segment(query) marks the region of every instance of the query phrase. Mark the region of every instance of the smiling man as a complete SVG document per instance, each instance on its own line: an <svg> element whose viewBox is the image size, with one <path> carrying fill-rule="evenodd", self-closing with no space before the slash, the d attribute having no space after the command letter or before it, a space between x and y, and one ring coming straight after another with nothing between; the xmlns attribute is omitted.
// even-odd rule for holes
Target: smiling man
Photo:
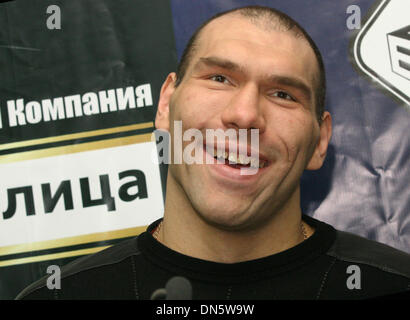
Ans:
<svg viewBox="0 0 410 320"><path fill-rule="evenodd" d="M181 120L184 130L195 127L205 134L205 129L259 129L259 162L266 161L266 165L253 175L245 175L228 164L200 165L171 165L169 169L164 223L160 228L158 239L169 247L188 255L213 261L230 263L254 259L282 251L294 246L303 240L303 226L309 236L314 229L301 221L299 189L299 179L304 169L319 169L324 159L331 132L331 119L328 112L321 113L319 120L316 113L319 67L314 52L307 41L295 30L286 31L277 19L267 16L255 21L239 12L226 15L213 20L198 34L192 50L184 59L190 59L183 75L170 74L162 87L155 127L174 133L173 121Z"/></svg>
<svg viewBox="0 0 410 320"><path fill-rule="evenodd" d="M93 255L78 260L63 267L61 290L48 290L44 279L27 288L18 298L44 298L77 299L103 298L150 299L157 288L164 288L168 280L178 275L190 280L193 299L330 299L365 298L405 291L410 288L410 256L385 245L336 230L327 224L302 214L300 206L300 178L304 170L316 170L322 166L331 136L331 115L324 110L325 78L322 59L316 46L304 30L287 15L270 8L251 6L219 14L202 25L189 42L176 73L170 73L162 86L155 123L157 129L170 132L172 142L175 138L175 124L182 123L182 133L195 127L203 136L203 163L169 164L164 218L156 221L140 236ZM205 131L210 130L245 130L248 134L244 148L248 157L251 153L251 130L258 130L257 156L259 163L255 174L243 175L240 170L246 163L225 144L208 139ZM219 161L207 161L215 156L208 146L223 148ZM180 291L191 289L176 284ZM183 149L189 142L183 140Z"/></svg>

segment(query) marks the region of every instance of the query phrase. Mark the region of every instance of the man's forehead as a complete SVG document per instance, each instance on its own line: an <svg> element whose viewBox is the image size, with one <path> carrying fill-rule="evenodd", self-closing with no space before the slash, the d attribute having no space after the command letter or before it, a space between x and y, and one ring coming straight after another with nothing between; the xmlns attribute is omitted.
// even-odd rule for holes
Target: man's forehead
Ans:
<svg viewBox="0 0 410 320"><path fill-rule="evenodd" d="M218 37L228 29L232 29L240 31L244 30L243 26L250 23L249 19L242 17L237 14L230 13L225 15L224 15L213 20L208 23L201 31L198 36L197 44L199 44L205 40L207 40L213 37Z"/></svg>
<svg viewBox="0 0 410 320"><path fill-rule="evenodd" d="M235 43L242 42L243 47L247 47L251 52L253 48L259 47L267 53L267 55L272 54L271 59L279 58L276 53L280 52L282 57L289 55L289 57L294 56L294 59L286 59L283 63L298 66L302 69L306 69L306 73L311 75L308 80L316 82L316 59L314 53L307 40L301 37L296 37L292 32L271 28L262 28L246 17L243 17L236 13L230 13L214 20L204 27L198 36L195 46L195 50L190 63L192 67L198 63L201 58L211 55L218 54L222 57L224 53L229 54L238 54L233 47Z"/></svg>
<svg viewBox="0 0 410 320"><path fill-rule="evenodd" d="M240 33L245 32L249 30L249 28L255 28L261 31L265 31L267 33L276 31L295 35L298 33L291 31L285 29L277 18L272 19L268 19L265 17L256 18L252 18L244 16L237 12L231 12L216 18L208 23L201 31L198 37L199 38L203 37L207 38L211 36L216 36L232 32L236 32Z"/></svg>
<svg viewBox="0 0 410 320"><path fill-rule="evenodd" d="M205 49L213 45L223 46L225 41L231 39L243 40L244 41L249 40L250 45L272 46L272 48L287 47L291 50L297 50L301 56L303 51L312 58L315 59L313 50L306 39L293 31L286 30L277 26L280 22L268 21L264 18L260 18L263 21L257 22L258 20L242 16L236 12L232 12L217 18L204 27L199 34L195 42L195 53ZM264 24L269 24L268 28ZM259 38L259 44L256 39Z"/></svg>

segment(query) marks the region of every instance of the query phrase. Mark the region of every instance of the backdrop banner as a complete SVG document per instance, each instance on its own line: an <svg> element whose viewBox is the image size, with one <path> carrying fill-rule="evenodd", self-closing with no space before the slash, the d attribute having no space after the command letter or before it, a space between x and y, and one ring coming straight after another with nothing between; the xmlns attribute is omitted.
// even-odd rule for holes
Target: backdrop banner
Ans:
<svg viewBox="0 0 410 320"><path fill-rule="evenodd" d="M410 2L399 0L203 0L199 1L185 0L18 0L0 4L0 199L0 299L12 299L26 286L46 274L51 265L61 266L81 256L91 254L142 232L148 224L163 215L166 168L155 163L150 155L157 149L151 138L160 89L168 73L176 70L176 65L189 38L200 24L216 13L245 5L265 5L279 9L297 20L314 39L322 53L327 73L327 97L326 108L333 116L333 135L326 160L321 170L305 172L302 178L302 208L304 213L331 224L338 229L354 233L410 253L410 130Z"/></svg>
<svg viewBox="0 0 410 320"><path fill-rule="evenodd" d="M4 3L0 7L0 102L1 114L0 139L0 298L12 299L28 284L45 275L50 264L60 266L80 256L93 253L141 232L149 223L163 215L163 197L159 166L148 156L157 148L151 137L160 87L168 72L177 66L170 6L168 1L93 0L39 1L24 0Z"/></svg>

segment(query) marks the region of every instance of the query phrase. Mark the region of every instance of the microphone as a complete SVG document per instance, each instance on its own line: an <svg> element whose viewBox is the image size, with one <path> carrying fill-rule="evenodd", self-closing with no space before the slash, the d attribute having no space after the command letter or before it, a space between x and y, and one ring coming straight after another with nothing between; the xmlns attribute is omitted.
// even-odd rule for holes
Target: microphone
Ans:
<svg viewBox="0 0 410 320"><path fill-rule="evenodd" d="M189 280L183 277L179 276L175 276L169 280L166 284L165 288L160 288L154 291L151 296L150 300L192 300L192 286Z"/></svg>

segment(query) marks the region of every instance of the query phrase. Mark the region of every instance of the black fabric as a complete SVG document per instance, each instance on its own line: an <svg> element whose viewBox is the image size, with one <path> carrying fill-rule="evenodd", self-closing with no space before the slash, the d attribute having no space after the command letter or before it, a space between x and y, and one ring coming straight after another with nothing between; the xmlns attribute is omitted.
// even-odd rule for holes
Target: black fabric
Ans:
<svg viewBox="0 0 410 320"><path fill-rule="evenodd" d="M46 285L46 278L41 279L24 290L17 298L22 299L149 299L156 289L163 288L169 279L177 275L185 277L191 281L193 289L193 299L363 299L410 290L410 274L405 270L410 270L410 255L384 245L353 235L335 230L332 226L308 216L303 216L303 220L316 229L314 234L306 240L296 246L277 254L255 260L231 264L218 263L192 258L171 250L154 239L151 233L161 220L156 221L149 226L147 231L135 238L126 241L95 254L78 259L62 268L61 290L49 290ZM349 289L347 283L351 274L346 271L353 264L360 268L360 289ZM359 260L361 250L365 250L376 254L370 257L367 253Z"/></svg>

